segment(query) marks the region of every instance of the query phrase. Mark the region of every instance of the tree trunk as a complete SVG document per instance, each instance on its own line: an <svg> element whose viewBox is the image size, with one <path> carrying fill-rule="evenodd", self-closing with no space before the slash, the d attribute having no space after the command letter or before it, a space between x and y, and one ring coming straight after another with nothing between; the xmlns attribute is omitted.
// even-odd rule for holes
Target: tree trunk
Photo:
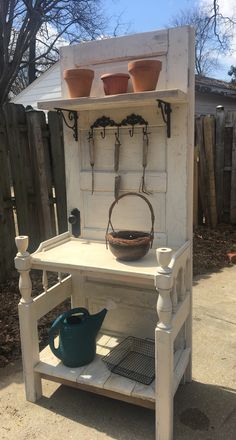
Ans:
<svg viewBox="0 0 236 440"><path fill-rule="evenodd" d="M36 38L33 38L30 43L29 48L29 58L28 75L28 79L30 85L36 78L36 68L35 64L36 50Z"/></svg>

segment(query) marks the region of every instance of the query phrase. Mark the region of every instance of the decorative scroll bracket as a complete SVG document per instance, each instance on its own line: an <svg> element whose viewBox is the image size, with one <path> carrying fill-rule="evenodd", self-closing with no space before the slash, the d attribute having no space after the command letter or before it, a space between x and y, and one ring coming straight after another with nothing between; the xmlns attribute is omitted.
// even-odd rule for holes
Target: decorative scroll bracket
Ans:
<svg viewBox="0 0 236 440"><path fill-rule="evenodd" d="M74 136L75 141L78 141L78 116L77 111L67 109L59 108L55 108L58 114L62 116L64 122L69 129L72 129L73 133L73 138ZM69 124L63 112L68 112L68 118L70 122L71 120L71 124Z"/></svg>
<svg viewBox="0 0 236 440"><path fill-rule="evenodd" d="M159 99L157 100L158 104L158 108L162 109L161 110L163 120L167 126L167 137L170 138L171 136L171 113L172 111L170 103L168 103L162 100Z"/></svg>

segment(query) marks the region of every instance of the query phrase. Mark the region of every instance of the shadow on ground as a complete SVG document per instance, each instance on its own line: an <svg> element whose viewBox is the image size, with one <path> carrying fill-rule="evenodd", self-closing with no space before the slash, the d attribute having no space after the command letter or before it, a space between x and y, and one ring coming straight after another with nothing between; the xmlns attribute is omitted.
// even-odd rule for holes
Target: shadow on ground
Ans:
<svg viewBox="0 0 236 440"><path fill-rule="evenodd" d="M89 428L103 433L116 440L139 440L144 439L151 440L155 438L155 415L154 411L138 407L122 402L78 390L61 385L49 398L43 396L36 404L54 413L61 415ZM236 412L236 395L233 389L212 385L208 385L194 381L192 383L180 386L175 397L174 440L181 440L224 440L235 440Z"/></svg>

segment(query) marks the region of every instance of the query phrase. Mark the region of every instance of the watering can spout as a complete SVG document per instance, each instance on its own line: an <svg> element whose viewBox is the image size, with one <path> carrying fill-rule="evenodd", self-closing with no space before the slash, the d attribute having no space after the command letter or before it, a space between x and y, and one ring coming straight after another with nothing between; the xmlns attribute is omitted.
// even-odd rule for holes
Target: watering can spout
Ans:
<svg viewBox="0 0 236 440"><path fill-rule="evenodd" d="M88 322L88 326L91 322L91 326L94 330L96 334L96 336L101 327L107 313L107 309L105 307L104 309L97 313L93 315L90 315L90 322Z"/></svg>

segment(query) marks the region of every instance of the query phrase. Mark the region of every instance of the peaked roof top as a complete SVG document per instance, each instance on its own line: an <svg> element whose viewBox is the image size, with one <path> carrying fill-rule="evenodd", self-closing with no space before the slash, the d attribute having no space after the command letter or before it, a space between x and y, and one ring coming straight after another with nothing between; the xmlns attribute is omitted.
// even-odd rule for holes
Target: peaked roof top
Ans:
<svg viewBox="0 0 236 440"><path fill-rule="evenodd" d="M204 93L211 93L218 94L234 98L236 98L236 84L232 84L232 83L217 79L209 77L204 77L199 75L195 75L195 89L197 92Z"/></svg>

